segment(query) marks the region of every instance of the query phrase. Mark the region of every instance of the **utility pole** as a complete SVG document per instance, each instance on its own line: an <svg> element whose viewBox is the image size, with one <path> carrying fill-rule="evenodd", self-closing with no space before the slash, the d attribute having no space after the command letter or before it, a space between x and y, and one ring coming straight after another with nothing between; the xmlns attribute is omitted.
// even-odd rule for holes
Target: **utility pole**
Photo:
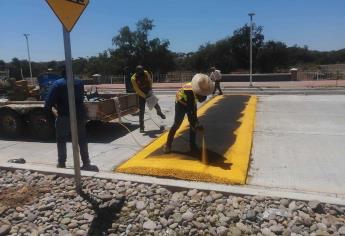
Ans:
<svg viewBox="0 0 345 236"><path fill-rule="evenodd" d="M27 34L23 34L26 39L27 46L28 56L29 66L30 74L30 78L32 78L32 70L31 65L30 52L29 47L28 36L31 34L29 34L25 33Z"/></svg>
<svg viewBox="0 0 345 236"><path fill-rule="evenodd" d="M248 14L250 17L250 85L248 86L252 87L253 86L252 82L253 84L252 77L252 40L253 36L252 32L253 28L253 16L256 14L254 13L250 13Z"/></svg>

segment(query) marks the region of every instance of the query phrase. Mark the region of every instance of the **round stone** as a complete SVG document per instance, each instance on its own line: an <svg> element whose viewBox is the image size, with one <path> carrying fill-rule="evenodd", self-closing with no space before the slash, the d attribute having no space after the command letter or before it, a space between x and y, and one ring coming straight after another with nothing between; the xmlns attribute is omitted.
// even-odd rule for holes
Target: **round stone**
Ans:
<svg viewBox="0 0 345 236"><path fill-rule="evenodd" d="M157 226L156 223L150 220L146 221L143 225L143 228L149 230L154 230L156 227Z"/></svg>

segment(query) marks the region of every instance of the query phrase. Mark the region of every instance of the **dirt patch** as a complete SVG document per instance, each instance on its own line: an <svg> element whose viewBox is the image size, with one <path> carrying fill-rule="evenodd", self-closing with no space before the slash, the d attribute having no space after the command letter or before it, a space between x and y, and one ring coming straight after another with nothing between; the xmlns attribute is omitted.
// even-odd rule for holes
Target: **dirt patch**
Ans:
<svg viewBox="0 0 345 236"><path fill-rule="evenodd" d="M46 186L32 186L26 185L28 186L16 187L4 188L0 190L0 206L9 207L11 208L24 205L31 204L37 200L39 196L48 192L50 192L49 186L45 185Z"/></svg>

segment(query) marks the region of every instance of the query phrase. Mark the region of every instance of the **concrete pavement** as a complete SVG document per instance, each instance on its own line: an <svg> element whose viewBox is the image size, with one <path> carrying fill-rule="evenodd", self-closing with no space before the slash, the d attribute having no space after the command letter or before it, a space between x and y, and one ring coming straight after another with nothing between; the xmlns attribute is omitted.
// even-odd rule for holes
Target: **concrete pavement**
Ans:
<svg viewBox="0 0 345 236"><path fill-rule="evenodd" d="M345 132L345 96L283 96L275 95L273 96L261 96L258 103L256 127L254 134L254 142L252 152L252 162L247 183L251 185L307 191L345 195L345 179L344 162L345 150L344 146Z"/></svg>
<svg viewBox="0 0 345 236"><path fill-rule="evenodd" d="M345 204L345 172L343 171L345 151L343 143L345 132L345 95L340 95L274 95L270 96L259 96L252 154L252 158L247 185L243 186L237 186L213 184L131 175L111 173L112 169L135 154L141 147L133 141L132 135L126 133L122 127L116 124L111 125L99 130L106 139L101 139L96 135L91 134L90 151L92 162L100 167L101 173L83 172L83 175L95 176L105 178L114 178L172 186L198 188L208 190L219 190L241 194L259 194L307 200L315 199L331 203ZM18 141L0 140L0 166L6 167L25 168L36 170L69 174L73 173L73 169L56 169L56 145L54 141L45 143L34 142L29 140ZM161 133L157 126L150 120L146 121L147 130L154 130L143 135L138 132L137 122L138 116L127 116L126 118L133 135L141 145L145 146ZM160 103L167 116L167 121L162 121L152 112L152 116L157 124L171 126L174 113L174 96L160 96ZM7 159L24 157L28 163L23 165L7 163ZM68 167L72 168L72 159L70 153Z"/></svg>
<svg viewBox="0 0 345 236"><path fill-rule="evenodd" d="M161 96L159 102L163 111L167 115L167 120L162 120L155 114L155 110L149 111L145 114L145 131L144 135L139 133L139 127L138 116L128 115L121 120L132 131L132 135L123 127L115 122L98 126L93 124L89 129L89 154L92 163L97 165L101 171L112 171L117 166L128 159L162 133L160 126L170 127L174 114L174 96ZM9 159L18 158L24 158L28 164L47 165L52 167L56 167L57 157L56 142L53 140L43 143L32 140L23 139L18 141L0 140L0 165L7 162ZM72 169L73 163L71 143L68 143L67 148L68 152L67 167Z"/></svg>

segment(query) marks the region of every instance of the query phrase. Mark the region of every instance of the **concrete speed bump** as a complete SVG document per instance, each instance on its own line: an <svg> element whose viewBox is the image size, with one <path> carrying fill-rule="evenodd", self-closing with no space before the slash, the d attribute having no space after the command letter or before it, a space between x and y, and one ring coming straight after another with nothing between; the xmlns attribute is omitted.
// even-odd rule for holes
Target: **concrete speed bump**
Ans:
<svg viewBox="0 0 345 236"><path fill-rule="evenodd" d="M210 100L198 110L198 115L199 121L205 128L207 154L208 158L208 164L206 165L201 162L201 154L196 154L192 155L189 151L189 125L187 117L176 134L171 153L164 155L163 148L167 139L167 132L159 137L129 160L116 169L117 172L157 176L162 176L189 180L231 184L245 184L246 180L251 150L256 106L257 96L237 95L232 96L218 96ZM198 134L198 145L201 149L201 138Z"/></svg>

